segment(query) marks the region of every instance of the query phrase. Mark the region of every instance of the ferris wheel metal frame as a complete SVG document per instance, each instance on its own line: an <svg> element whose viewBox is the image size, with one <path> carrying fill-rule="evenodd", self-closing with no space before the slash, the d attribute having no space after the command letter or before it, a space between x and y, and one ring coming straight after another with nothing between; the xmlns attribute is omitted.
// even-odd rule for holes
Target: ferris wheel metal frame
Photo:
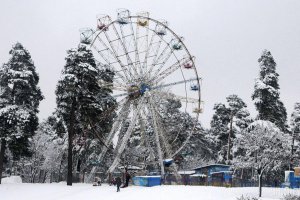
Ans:
<svg viewBox="0 0 300 200"><path fill-rule="evenodd" d="M101 162L106 154L109 147L112 143L124 121L130 119L129 125L124 135L115 150L115 157L113 162L107 172L112 173L120 162L121 156L125 149L134 127L138 122L141 129L141 133L146 140L150 137L145 134L145 126L144 121L147 120L147 116L151 115L151 123L154 129L154 138L161 174L163 176L165 172L164 165L164 159L169 158L174 158L187 144L195 129L199 115L202 111L202 107L200 87L200 81L195 64L195 59L191 54L183 42L183 38L178 36L175 32L170 29L166 21L160 21L149 17L149 13L144 12L131 17L129 10L125 9L119 9L117 20L113 20L107 15L97 15L97 30L86 28L80 30L80 37L81 43L90 47L99 57L102 60L98 62L100 66L109 68L114 72L116 77L112 83L100 83L100 87L108 87L119 92L112 97L120 98L118 113L111 130L106 139L101 152L96 159ZM169 98L174 98L185 104L185 113L189 104L193 104L194 118L195 122L186 139L177 150L171 150L168 140L161 122L160 109L157 105L162 101ZM164 80L177 71L181 71L183 80L164 83ZM180 86L184 84L185 91L181 96L165 90L167 88ZM188 96L187 88L190 84L190 90L196 93L196 98ZM183 70L193 70L193 76L186 77ZM168 41L164 38L167 33L171 33L171 37ZM146 44L143 52L140 47L142 41ZM183 51L184 53L179 57L174 51ZM94 166L92 170L89 179L96 170L98 166ZM176 165L172 165L173 171L178 175ZM175 61L165 67L171 57ZM133 41L131 48L125 41ZM123 29L127 25L127 32ZM152 30L149 24L153 24ZM153 45L157 48L153 50ZM148 62L151 57L152 62ZM146 141L146 146L150 148ZM145 35L141 34L142 30ZM153 54L150 53L151 49Z"/></svg>

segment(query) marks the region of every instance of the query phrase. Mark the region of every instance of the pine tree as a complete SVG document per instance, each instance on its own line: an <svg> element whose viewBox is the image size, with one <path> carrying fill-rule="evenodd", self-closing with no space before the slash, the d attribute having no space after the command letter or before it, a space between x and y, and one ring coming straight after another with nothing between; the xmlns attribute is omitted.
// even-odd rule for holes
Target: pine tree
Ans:
<svg viewBox="0 0 300 200"><path fill-rule="evenodd" d="M230 115L229 120L230 118L229 126L227 150L227 162L230 162L232 156L231 155L231 145L232 147L231 137L235 137L236 134L247 127L251 122L250 114L246 108L247 106L241 98L240 98L236 95L230 95L225 99L227 99L229 112L230 112Z"/></svg>
<svg viewBox="0 0 300 200"><path fill-rule="evenodd" d="M263 120L267 120L273 122L277 126L283 131L286 132L287 128L286 127L287 115L286 110L281 100L280 101L280 96L278 80L279 75L276 71L276 64L272 55L269 50L264 50L261 56L258 61L260 66L260 70L259 77L255 82L254 91L252 98L256 107L258 114L257 118Z"/></svg>
<svg viewBox="0 0 300 200"><path fill-rule="evenodd" d="M29 53L20 43L16 43L9 53L11 57L8 62L1 67L0 74L0 85L1 89L0 98L0 134L1 142L0 165L0 175L2 172L4 151L7 145L13 155L14 159L18 159L22 156L30 156L29 146L29 142L28 138L32 137L38 126L38 120L37 113L39 112L38 108L39 104L43 97L39 87L38 88L39 77L35 70L34 64Z"/></svg>
<svg viewBox="0 0 300 200"><path fill-rule="evenodd" d="M108 88L101 88L98 83L100 80L111 83L114 73L106 69L101 71L95 61L91 51L85 45L81 45L76 49L72 49L67 52L68 54L66 58L66 64L63 71L61 80L59 80L56 91L57 99L57 106L59 114L61 115L68 130L68 175L67 184L72 186L73 143L78 134L80 137L94 137L95 135L101 138L105 136L105 133L109 132L114 115L115 101L110 95L112 91Z"/></svg>
<svg viewBox="0 0 300 200"><path fill-rule="evenodd" d="M230 95L226 98L228 106L224 104L220 103L214 105L215 113L211 122L211 128L210 133L211 137L215 140L215 151L218 152L218 159L217 157L218 162L225 162L225 161L229 162L232 158L232 147L233 141L238 133L239 133L249 125L252 121L249 111L247 110L247 106L241 98L234 94Z"/></svg>
<svg viewBox="0 0 300 200"><path fill-rule="evenodd" d="M212 139L214 140L214 151L218 154L218 159L217 157L218 162L224 162L226 159L226 150L225 148L228 142L228 135L229 129L228 125L230 121L230 113L229 109L224 105L226 104L218 103L214 105L215 114L214 112L214 114L210 124L211 124L210 134Z"/></svg>

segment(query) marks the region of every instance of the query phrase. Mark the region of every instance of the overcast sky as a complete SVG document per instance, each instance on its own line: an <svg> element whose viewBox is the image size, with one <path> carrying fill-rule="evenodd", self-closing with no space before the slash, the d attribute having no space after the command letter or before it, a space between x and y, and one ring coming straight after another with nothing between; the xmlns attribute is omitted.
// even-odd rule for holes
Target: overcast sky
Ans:
<svg viewBox="0 0 300 200"><path fill-rule="evenodd" d="M184 36L186 45L195 57L198 73L203 78L202 99L205 103L204 112L200 118L204 126L208 128L213 112L213 105L217 102L225 102L228 95L237 93L247 104L253 117L256 113L251 97L253 91L254 79L258 76L259 66L257 61L263 49L270 50L277 64L277 71L280 75L279 82L281 89L281 98L288 111L288 116L292 112L294 103L300 101L300 0L294 0L179 0L107 0L47 0L0 0L0 64L7 62L9 57L8 53L14 43L19 41L28 49L36 65L36 69L40 76L40 86L45 97L40 106L40 119L46 118L53 112L56 104L54 91L62 69L65 63L66 50L77 46L79 41L79 29L83 27L96 27L96 14L105 13L115 18L117 8L127 8L133 13L140 11L148 11L153 19L166 19L169 23L169 27L179 35Z"/></svg>

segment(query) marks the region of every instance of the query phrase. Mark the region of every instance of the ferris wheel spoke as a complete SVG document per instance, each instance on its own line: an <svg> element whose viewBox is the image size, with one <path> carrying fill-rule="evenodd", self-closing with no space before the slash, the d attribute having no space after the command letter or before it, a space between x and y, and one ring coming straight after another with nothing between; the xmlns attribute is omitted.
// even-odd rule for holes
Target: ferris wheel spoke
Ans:
<svg viewBox="0 0 300 200"><path fill-rule="evenodd" d="M173 73L178 69L186 62L187 62L187 59L185 58L182 59L176 62L170 66L165 69L165 70L158 74L159 75L154 76L155 78L154 84L156 84L160 82Z"/></svg>
<svg viewBox="0 0 300 200"><path fill-rule="evenodd" d="M130 66L132 68L136 78L138 75L137 69L135 63L133 65L133 63L129 55L130 54L128 48L129 50L130 46L126 46L125 40L126 42L126 37L130 37L132 41L133 40L134 41L135 39L134 32L133 32L130 34L126 36L125 36L123 28L123 25L119 23L120 31L121 29L121 34L124 45L124 49L126 49L126 54L128 62L128 66Z"/></svg>
<svg viewBox="0 0 300 200"><path fill-rule="evenodd" d="M111 48L111 52L113 53L114 57L118 62L123 70L124 73L127 79L127 80L131 81L129 77L127 76L129 76L133 77L131 71L127 69L126 68L125 66L120 59L116 49L113 44L113 42L110 38L107 32L105 30L104 34L106 37L107 41L108 41ZM118 41L122 43L122 48L123 46L123 44L120 37L118 33L117 33ZM115 27L113 23L112 25L113 27L115 32L118 32L117 31ZM128 67L130 64L131 63L128 63ZM125 52L127 53L126 50Z"/></svg>
<svg viewBox="0 0 300 200"><path fill-rule="evenodd" d="M101 88L111 89L114 90L123 91L127 91L126 87L127 89L126 85L122 84L119 80L115 79L114 78L113 82L107 82L99 81L98 84Z"/></svg>
<svg viewBox="0 0 300 200"><path fill-rule="evenodd" d="M160 132L159 127L156 120L156 117L154 109L153 110L151 103L148 107L149 110L151 114L152 118L152 122L154 127L155 141L157 148L158 155L159 159L159 163L161 168L161 176L163 177L165 173L164 171L163 154L163 153L160 142L159 135Z"/></svg>
<svg viewBox="0 0 300 200"><path fill-rule="evenodd" d="M147 57L148 45L149 25L149 20L145 18L141 17L137 19L136 34L137 46L140 47L138 52L140 53L138 59L139 57L139 62L141 66L143 72L144 74L147 70L147 65L144 65L145 61L147 64ZM141 15L145 15L148 17L149 17L149 13L144 13ZM141 35L138 34L143 31L143 34ZM144 59L142 62L141 57L144 57ZM144 56L140 54L145 54L145 56ZM144 23L147 25L142 25ZM139 28L142 27L141 29ZM141 42L138 42L139 41Z"/></svg>
<svg viewBox="0 0 300 200"><path fill-rule="evenodd" d="M150 56L153 57L152 62L152 63L149 70L147 71L148 72L146 73L150 75L152 71L152 69L155 65L157 59L158 53L160 49L163 39L161 35L159 38L159 40L156 45L156 50L154 51L154 55Z"/></svg>
<svg viewBox="0 0 300 200"><path fill-rule="evenodd" d="M171 149L167 141L168 141L165 136L165 131L163 127L160 122L162 121L162 119L159 113L160 113L155 105L157 105L151 101L152 106L153 110L153 114L155 115L156 123L158 126L158 128L160 132L160 134L159 134L163 144L165 148L167 157L170 158L171 153Z"/></svg>
<svg viewBox="0 0 300 200"><path fill-rule="evenodd" d="M124 73L125 77L118 71L115 69L114 68L112 64L109 60L110 58L107 57L103 52L103 51L107 51L110 55L116 59L117 59L114 54L111 50L99 36L97 36L97 40L106 48L104 50L100 50L93 44L92 46L96 51L109 66L110 67L112 67L114 71L124 82L128 82L129 80L126 73L125 72L127 70L123 67L122 68L123 73ZM121 66L124 66L120 63L118 59L118 61Z"/></svg>
<svg viewBox="0 0 300 200"><path fill-rule="evenodd" d="M170 43L168 43L164 49L160 54L158 57L155 61L156 62L152 64L152 67L150 72L152 72L155 67L157 69L153 72L154 76L153 74L154 77L158 74L165 64L169 59L173 53L174 51L174 50L170 45L171 41Z"/></svg>
<svg viewBox="0 0 300 200"><path fill-rule="evenodd" d="M115 135L115 134L120 127L120 126L125 120L128 117L130 109L130 101L127 99L126 99L124 104L122 108L121 108L118 116L114 123L112 128L106 139L105 144L103 147L101 152L97 158L98 161L101 162L106 154L106 153L108 149L106 148L110 146ZM90 181L97 168L97 166L94 166L91 171L91 173L88 179Z"/></svg>
<svg viewBox="0 0 300 200"><path fill-rule="evenodd" d="M135 44L135 63L137 67L138 67L140 71L140 75L143 75L143 68L142 70L141 65L139 51L139 45L138 47L139 41L139 27L140 26L136 25L135 38L134 42ZM130 17L131 22L130 25L131 23L132 32L134 32L133 29L133 25L132 25L133 23L131 18Z"/></svg>
<svg viewBox="0 0 300 200"><path fill-rule="evenodd" d="M119 164L121 155L123 152L126 146L131 134L134 127L137 121L139 111L140 111L143 105L144 97L142 97L139 101L138 105L134 108L132 118L127 130L125 134L122 139L122 141L119 147L116 152L116 156L114 160L112 165L111 166L107 171L111 173L115 169L118 164Z"/></svg>
<svg viewBox="0 0 300 200"><path fill-rule="evenodd" d="M139 124L141 132L141 144L145 144L147 148L150 148L149 141L147 136L145 132L145 123L144 125L145 118L144 120L141 113L143 109L140 109L142 110L138 113L139 117L138 115L139 120Z"/></svg>
<svg viewBox="0 0 300 200"><path fill-rule="evenodd" d="M147 70L147 66L148 58L149 54L154 42L153 43L156 34L153 30L152 33L149 45L148 45L145 56L144 61L142 65L143 68L145 72L149 71Z"/></svg>
<svg viewBox="0 0 300 200"><path fill-rule="evenodd" d="M174 158L171 155L171 149L169 145L168 141L165 136L165 131L163 127L161 126L160 125L160 124L157 120L156 125L157 123L159 127L160 126L159 129L161 131L160 134L159 134L163 144L164 144L166 152L167 157L170 158ZM180 180L181 176L178 172L178 170L176 164L172 163L170 167L174 173L177 180L178 181ZM156 107L154 103L152 103L152 108L153 106L154 111L151 111L157 116L153 118L156 119L161 118L159 113L160 113ZM162 121L161 119L158 121ZM180 132L179 130L178 132Z"/></svg>
<svg viewBox="0 0 300 200"><path fill-rule="evenodd" d="M158 85L151 88L151 90L161 89L167 87L173 86L181 84L185 84L189 82L197 81L201 78L192 78L190 79L189 79L181 81L169 83Z"/></svg>
<svg viewBox="0 0 300 200"><path fill-rule="evenodd" d="M126 47L125 40L125 35L124 35L122 26L120 23L120 27L122 39L121 38L119 33L116 28L114 24L112 24L113 29L116 36L118 40L116 40L120 43L123 50L123 55L118 55L121 56L126 56L127 61L128 71L129 71L131 76L136 78L137 74L137 71L135 65L132 60L130 56L130 54L128 50L128 47ZM136 74L132 75L134 74L130 71L132 71ZM133 37L134 39L134 34Z"/></svg>
<svg viewBox="0 0 300 200"><path fill-rule="evenodd" d="M185 96L176 95L172 93L166 92L157 92L160 97L164 99L175 99L179 100L183 102L192 103L199 103L200 99L193 98ZM202 101L201 103L203 103Z"/></svg>

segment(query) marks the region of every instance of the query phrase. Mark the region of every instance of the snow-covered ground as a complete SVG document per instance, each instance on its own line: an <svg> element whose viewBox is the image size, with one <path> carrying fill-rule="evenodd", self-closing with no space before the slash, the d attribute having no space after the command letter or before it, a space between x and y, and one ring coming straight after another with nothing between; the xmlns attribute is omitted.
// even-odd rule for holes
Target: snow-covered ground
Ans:
<svg viewBox="0 0 300 200"><path fill-rule="evenodd" d="M120 190L122 191L118 193L116 191L116 187L105 185L94 187L90 184L74 184L71 187L66 185L66 183L39 184L19 183L8 183L4 178L4 182L0 186L0 200L16 200L20 199L25 200L101 200L99 199L108 200L141 200L139 199L148 200L206 200L234 200L242 195L257 196L258 190L257 188L228 188L218 187L196 186L163 186L147 187L131 186ZM300 190L296 190L273 188L263 188L263 200L278 200L285 194L291 193L294 194L300 194Z"/></svg>

